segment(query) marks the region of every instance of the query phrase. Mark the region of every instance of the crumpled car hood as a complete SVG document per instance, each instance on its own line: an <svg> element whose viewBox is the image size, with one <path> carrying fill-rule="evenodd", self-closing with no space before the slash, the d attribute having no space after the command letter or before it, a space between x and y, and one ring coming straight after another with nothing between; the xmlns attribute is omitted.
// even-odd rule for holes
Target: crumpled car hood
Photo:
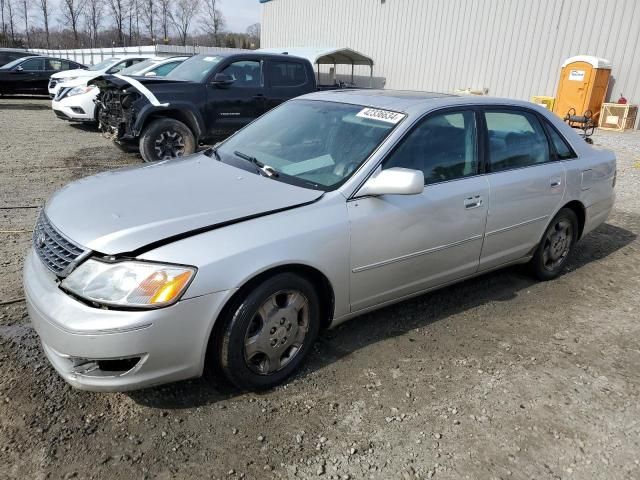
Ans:
<svg viewBox="0 0 640 480"><path fill-rule="evenodd" d="M214 228L228 223L310 203L320 198L324 192L291 185L230 166L200 153L184 159L168 161L103 173L73 182L55 193L46 204L45 211L50 221L62 234L83 247L108 255L134 252L150 245L172 237L198 232L208 227Z"/></svg>

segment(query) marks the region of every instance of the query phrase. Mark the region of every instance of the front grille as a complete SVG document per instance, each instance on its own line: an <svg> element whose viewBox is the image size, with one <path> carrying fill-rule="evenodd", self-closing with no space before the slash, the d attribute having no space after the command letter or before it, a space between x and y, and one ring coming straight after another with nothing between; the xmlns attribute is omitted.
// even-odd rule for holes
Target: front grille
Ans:
<svg viewBox="0 0 640 480"><path fill-rule="evenodd" d="M52 79L51 79L49 83L49 88L53 89L57 84L57 81Z"/></svg>
<svg viewBox="0 0 640 480"><path fill-rule="evenodd" d="M35 249L39 257L47 268L60 277L68 275L70 266L84 254L85 250L75 244L66 238L59 232L55 228L49 221L43 211L40 215L34 228L33 243Z"/></svg>

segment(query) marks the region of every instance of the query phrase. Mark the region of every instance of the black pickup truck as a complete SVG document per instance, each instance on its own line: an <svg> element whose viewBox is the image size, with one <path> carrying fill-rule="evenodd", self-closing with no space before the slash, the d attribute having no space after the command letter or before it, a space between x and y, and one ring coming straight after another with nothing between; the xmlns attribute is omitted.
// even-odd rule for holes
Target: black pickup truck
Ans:
<svg viewBox="0 0 640 480"><path fill-rule="evenodd" d="M115 75L105 75L90 81L101 89L96 101L101 130L123 148L130 150L138 148L145 162L187 155L194 152L200 144L214 143L225 138L272 108L287 100L317 90L313 66L308 60L291 56L259 53L217 53L213 55L197 55L185 61L164 78L132 78Z"/></svg>

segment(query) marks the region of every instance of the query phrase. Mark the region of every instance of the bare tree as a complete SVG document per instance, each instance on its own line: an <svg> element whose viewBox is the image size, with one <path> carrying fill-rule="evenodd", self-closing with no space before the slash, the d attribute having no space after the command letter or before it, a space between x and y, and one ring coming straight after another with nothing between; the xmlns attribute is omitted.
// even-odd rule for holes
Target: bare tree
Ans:
<svg viewBox="0 0 640 480"><path fill-rule="evenodd" d="M8 16L9 26L9 30L10 32L12 45L14 46L16 45L15 28L15 13L13 5L13 0L7 0L6 3Z"/></svg>
<svg viewBox="0 0 640 480"><path fill-rule="evenodd" d="M256 23L249 26L246 31L248 37L249 43L250 48L260 48L261 27L261 23Z"/></svg>
<svg viewBox="0 0 640 480"><path fill-rule="evenodd" d="M114 24L117 32L118 42L120 46L124 46L124 26L128 13L128 2L125 0L107 0L107 4L113 19Z"/></svg>
<svg viewBox="0 0 640 480"><path fill-rule="evenodd" d="M159 4L160 14L160 19L162 30L163 38L163 42L166 43L168 42L169 34L170 12L170 0L159 0L160 6Z"/></svg>
<svg viewBox="0 0 640 480"><path fill-rule="evenodd" d="M46 43L47 49L51 48L50 43L50 32L49 28L50 10L50 5L49 0L38 0L38 4L40 11L42 15L44 29L45 31Z"/></svg>
<svg viewBox="0 0 640 480"><path fill-rule="evenodd" d="M148 33L151 38L153 43L155 43L155 35L154 26L155 18L157 14L156 1L154 0L141 0L142 10L141 14L144 25L146 28Z"/></svg>
<svg viewBox="0 0 640 480"><path fill-rule="evenodd" d="M175 27L179 36L181 42L183 46L186 46L187 38L192 21L197 14L199 6L199 0L177 0L172 8L169 12L169 15L172 23Z"/></svg>
<svg viewBox="0 0 640 480"><path fill-rule="evenodd" d="M221 0L204 0L204 17L201 26L204 32L211 36L214 46L220 46L220 34L223 30L226 23L224 16L219 7L221 3Z"/></svg>
<svg viewBox="0 0 640 480"><path fill-rule="evenodd" d="M0 13L1 19L0 17L2 32L2 36L6 38L6 33L5 12L5 6L6 0L0 0Z"/></svg>
<svg viewBox="0 0 640 480"><path fill-rule="evenodd" d="M69 26L70 25L73 32L75 48L76 46L77 48L79 41L78 29L81 16L86 4L86 0L63 0L62 5L62 16Z"/></svg>
<svg viewBox="0 0 640 480"><path fill-rule="evenodd" d="M98 32L100 28L104 11L104 5L103 0L87 0L85 11L85 20L87 24L89 32L90 42L94 47L98 45Z"/></svg>
<svg viewBox="0 0 640 480"><path fill-rule="evenodd" d="M29 49L31 45L29 27L29 22L30 6L28 0L22 0L22 10L21 14L24 22L25 35L26 39L26 45Z"/></svg>

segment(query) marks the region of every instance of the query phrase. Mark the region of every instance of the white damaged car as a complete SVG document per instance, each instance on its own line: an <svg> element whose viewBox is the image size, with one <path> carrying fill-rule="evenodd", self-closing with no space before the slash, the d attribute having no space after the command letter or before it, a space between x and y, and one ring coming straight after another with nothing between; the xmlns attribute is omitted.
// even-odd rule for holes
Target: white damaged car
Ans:
<svg viewBox="0 0 640 480"><path fill-rule="evenodd" d="M58 118L69 121L88 122L97 122L98 117L95 101L100 89L94 85L87 85L88 81L96 76L84 76L59 84L57 93L52 102L52 109ZM132 65L120 71L118 75L129 76L136 76L161 77L165 76L188 57L183 56L175 57L154 57Z"/></svg>

